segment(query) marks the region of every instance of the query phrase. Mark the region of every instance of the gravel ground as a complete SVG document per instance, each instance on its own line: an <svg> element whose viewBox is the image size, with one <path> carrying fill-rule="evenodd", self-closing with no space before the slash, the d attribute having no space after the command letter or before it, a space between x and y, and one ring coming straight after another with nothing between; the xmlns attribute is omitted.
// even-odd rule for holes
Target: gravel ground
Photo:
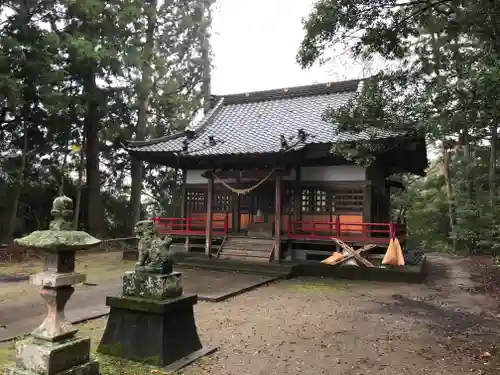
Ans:
<svg viewBox="0 0 500 375"><path fill-rule="evenodd" d="M455 374L479 374L496 373L496 360L495 337L500 330L496 317L492 312L493 305L487 296L468 292L472 286L466 263L460 258L437 256L430 258L433 265L428 284L418 285L303 279L283 281L251 292L219 304L199 303L196 309L197 324L203 343L220 344L220 350L209 359L204 360L184 370L185 375L204 374L232 375L239 374L338 374L347 375L370 374Z"/></svg>
<svg viewBox="0 0 500 375"><path fill-rule="evenodd" d="M470 277L470 260L454 257L434 256L429 258L432 265L429 282L419 285L325 280L304 278L281 281L220 303L199 302L196 308L196 321L204 345L214 344L219 346L219 351L209 357L203 358L180 373L187 375L215 374L219 375L324 374L359 375L363 374L410 375L476 374L491 375L500 373L500 363L496 346L499 331L497 301L487 295L475 292L475 283ZM91 335L95 347L101 337L106 319L99 319L81 326L82 334ZM141 371L133 369L130 373L136 375L147 375L151 370ZM5 361L13 355L11 347L4 354ZM102 373L117 374L117 366Z"/></svg>

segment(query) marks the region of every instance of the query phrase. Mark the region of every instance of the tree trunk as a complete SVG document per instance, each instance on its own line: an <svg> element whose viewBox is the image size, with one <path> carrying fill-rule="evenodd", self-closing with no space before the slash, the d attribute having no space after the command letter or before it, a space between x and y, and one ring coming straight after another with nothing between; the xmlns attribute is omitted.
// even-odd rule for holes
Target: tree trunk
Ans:
<svg viewBox="0 0 500 375"><path fill-rule="evenodd" d="M152 0L147 11L148 17L148 23L147 27L146 40L143 51L143 60L142 79L139 86L138 99L139 102L138 119L135 135L135 140L139 141L144 140L146 134L149 103L152 87L152 61L154 49L154 34L157 22L157 0ZM141 211L141 201L143 173L143 164L141 160L132 159L131 164L131 195L130 202L131 212L130 231L132 231L136 222L140 221Z"/></svg>
<svg viewBox="0 0 500 375"><path fill-rule="evenodd" d="M23 144L23 148L21 158L21 163L18 172L16 182L15 189L11 197L12 203L10 216L8 229L6 235L6 242L10 242L14 236L17 225L17 216L19 204L20 199L22 190L24 183L24 177L25 169L27 164L28 150L28 128L26 124L24 125Z"/></svg>
<svg viewBox="0 0 500 375"><path fill-rule="evenodd" d="M492 209L495 205L496 189L496 172L497 150L497 146L498 128L496 123L491 128L491 145L490 152L489 175L489 186L490 202Z"/></svg>
<svg viewBox="0 0 500 375"><path fill-rule="evenodd" d="M86 77L84 85L87 99L87 112L85 116L84 125L86 141L86 168L88 197L88 217L87 217L89 233L96 236L102 236L106 233L104 217L104 211L100 189L100 176L99 159L100 149L99 132L100 128L99 124L100 120L99 109L99 99L98 90L95 79L95 74L92 72Z"/></svg>
<svg viewBox="0 0 500 375"><path fill-rule="evenodd" d="M85 151L85 134L82 140L81 150L80 148L79 157L78 175L77 186L77 191L75 199L75 205L73 223L74 230L78 230L79 224L79 220L81 208L81 201L83 186L83 175L84 169L85 163L84 165Z"/></svg>
<svg viewBox="0 0 500 375"><path fill-rule="evenodd" d="M472 164L472 159L470 139L468 126L466 121L466 124L464 125L462 141L463 143L464 156L465 172L465 181L466 195L469 200L473 200L473 181L471 176Z"/></svg>
<svg viewBox="0 0 500 375"><path fill-rule="evenodd" d="M448 213L449 217L450 233L452 240L452 251L455 253L457 250L457 244L456 225L454 203L454 199L451 179L450 174L450 166L449 153L445 146L443 149L443 169L448 201Z"/></svg>
<svg viewBox="0 0 500 375"><path fill-rule="evenodd" d="M200 3L199 38L201 56L203 67L202 83L203 101L203 107L205 115L210 110L211 102L211 74L210 51L210 47L208 35L208 29L211 23L211 12L209 4L202 0Z"/></svg>
<svg viewBox="0 0 500 375"><path fill-rule="evenodd" d="M69 154L70 153L66 150L64 157L63 164L62 164L60 173L61 173L60 179L60 183L58 191L58 196L63 196L64 194L64 185L66 172L67 166L67 162Z"/></svg>

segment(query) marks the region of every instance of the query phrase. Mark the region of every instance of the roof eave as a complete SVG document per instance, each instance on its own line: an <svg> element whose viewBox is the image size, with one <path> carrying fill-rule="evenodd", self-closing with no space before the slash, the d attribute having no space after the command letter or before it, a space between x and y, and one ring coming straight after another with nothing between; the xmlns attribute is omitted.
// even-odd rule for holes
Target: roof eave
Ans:
<svg viewBox="0 0 500 375"><path fill-rule="evenodd" d="M223 105L224 101L224 98L220 98L217 103L204 117L200 122L196 129L187 129L181 132L166 136L149 140L141 141L135 141L129 140L123 142L126 150L129 151L139 147L146 146L154 145L160 143L185 137L190 137L195 138L204 131L204 130L211 121L215 115L220 109Z"/></svg>

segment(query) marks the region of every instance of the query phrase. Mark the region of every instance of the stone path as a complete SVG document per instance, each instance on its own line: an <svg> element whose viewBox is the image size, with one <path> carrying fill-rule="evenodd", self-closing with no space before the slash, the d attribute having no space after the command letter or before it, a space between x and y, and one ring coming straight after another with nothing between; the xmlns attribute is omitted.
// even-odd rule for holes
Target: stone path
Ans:
<svg viewBox="0 0 500 375"><path fill-rule="evenodd" d="M198 294L200 299L211 300L216 300L222 295L263 282L269 281L270 276L205 270L185 269L179 269L183 274L184 289L186 294ZM118 295L121 291L121 279L101 280L98 285L76 285L74 294L71 298L65 310L67 319L75 323L108 314L109 309L105 304L106 295ZM36 295L35 299L21 299L15 302L2 302L0 310L0 342L28 333L41 323L46 313L46 307L42 299Z"/></svg>

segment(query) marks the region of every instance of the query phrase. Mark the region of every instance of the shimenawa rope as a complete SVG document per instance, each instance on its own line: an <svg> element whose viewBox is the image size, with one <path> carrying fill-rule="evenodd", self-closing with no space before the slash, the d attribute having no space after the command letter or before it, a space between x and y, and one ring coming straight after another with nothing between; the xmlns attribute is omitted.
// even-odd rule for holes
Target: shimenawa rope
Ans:
<svg viewBox="0 0 500 375"><path fill-rule="evenodd" d="M271 175L276 171L275 167L268 175L254 185L250 187L242 189L234 188L221 179L213 172L213 175L216 180L231 191L239 195L246 194L247 194L257 188L271 177Z"/></svg>

